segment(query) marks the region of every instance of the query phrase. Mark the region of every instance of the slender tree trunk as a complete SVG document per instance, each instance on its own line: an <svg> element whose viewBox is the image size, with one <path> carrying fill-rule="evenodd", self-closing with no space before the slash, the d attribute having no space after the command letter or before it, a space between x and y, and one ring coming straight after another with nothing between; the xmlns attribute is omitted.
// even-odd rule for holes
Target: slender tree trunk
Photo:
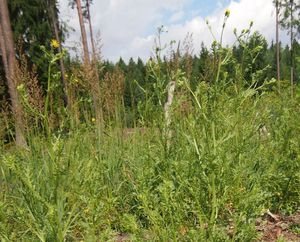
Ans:
<svg viewBox="0 0 300 242"><path fill-rule="evenodd" d="M95 75L95 79L93 87L93 97L95 104L95 108L96 118L98 119L99 123L99 124L103 122L102 118L103 116L102 106L101 95L101 90L99 84L99 77L97 65L97 56L96 52L95 43L93 35L93 30L91 22L90 7L89 0L86 0L87 16L89 24L90 35L92 50L92 61Z"/></svg>
<svg viewBox="0 0 300 242"><path fill-rule="evenodd" d="M59 53L62 53L62 48L61 44L62 44L59 33L59 26L57 13L55 10L56 4L55 6L55 1L51 1L50 4L50 13L51 25L52 25L55 37L55 38L60 44L58 48ZM65 74L66 74L65 69L63 58L61 58L59 59L61 74L61 78L62 84L64 91L64 95L63 97L65 106L68 106L69 101L68 99L67 88L67 84Z"/></svg>
<svg viewBox="0 0 300 242"><path fill-rule="evenodd" d="M167 94L168 92L166 104L165 102L164 107L165 125L166 144L166 150L169 151L171 143L172 135L171 124L172 120L171 115L171 108L173 101L175 91L176 83L175 81L170 81L168 84L167 89Z"/></svg>
<svg viewBox="0 0 300 242"><path fill-rule="evenodd" d="M81 0L76 0L77 9L78 13L79 20L81 31L82 40L84 56L84 63L86 64L90 64L89 52L88 47L86 31L83 18L82 8L81 4Z"/></svg>
<svg viewBox="0 0 300 242"><path fill-rule="evenodd" d="M97 58L96 57L96 52L94 39L93 35L93 31L91 23L91 19L90 10L89 0L86 0L86 5L88 17L89 27L90 33L91 43L93 55L93 59Z"/></svg>
<svg viewBox="0 0 300 242"><path fill-rule="evenodd" d="M87 38L83 17L81 5L81 0L76 0L77 7L79 20L80 24L82 39L83 46L84 52L84 61L87 72L87 78L89 82L91 88L91 92L93 100L94 108L96 117L97 127L99 127L98 132L99 130L99 135L102 128L102 117L103 119L102 111L101 96L101 92L99 84L99 77L97 68L95 63L91 64L91 62L89 56L88 46L87 42ZM90 27L91 37L93 49L93 61L94 63L95 54L95 50L92 33L93 33L90 19L90 15L88 11L88 16ZM88 0L87 3L88 5Z"/></svg>
<svg viewBox="0 0 300 242"><path fill-rule="evenodd" d="M8 63L6 50L4 37L4 33L2 29L1 10L0 13L0 47L2 56L2 60L4 68L5 73L8 73Z"/></svg>
<svg viewBox="0 0 300 242"><path fill-rule="evenodd" d="M276 0L276 55L277 71L277 81L279 85L279 91L280 89L280 81L281 77L280 70L280 54L279 37L279 3L278 1L280 0Z"/></svg>
<svg viewBox="0 0 300 242"><path fill-rule="evenodd" d="M293 34L293 4L294 4L293 0L290 0L290 49L291 47L290 51L291 67L291 78L292 92L292 96L293 94L294 77L294 61L293 44L294 37Z"/></svg>
<svg viewBox="0 0 300 242"><path fill-rule="evenodd" d="M20 81L17 68L17 64L15 54L13 35L11 27L9 14L7 2L6 0L0 0L0 16L1 34L0 32L1 37L0 39L1 43L2 57L5 69L5 73L7 81L9 94L11 99L12 109L15 125L16 145L20 147L26 147L27 145L24 134L25 132L25 128L23 120L23 112L18 93L17 88L18 81Z"/></svg>

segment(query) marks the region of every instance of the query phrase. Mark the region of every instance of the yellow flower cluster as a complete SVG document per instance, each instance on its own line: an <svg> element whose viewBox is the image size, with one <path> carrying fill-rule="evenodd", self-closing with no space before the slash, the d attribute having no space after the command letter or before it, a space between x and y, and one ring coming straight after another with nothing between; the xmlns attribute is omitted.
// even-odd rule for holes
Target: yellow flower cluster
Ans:
<svg viewBox="0 0 300 242"><path fill-rule="evenodd" d="M230 10L228 9L226 9L225 14L226 17L228 18L230 15Z"/></svg>
<svg viewBox="0 0 300 242"><path fill-rule="evenodd" d="M60 47L60 43L55 39L52 39L50 44L51 46L52 47L56 49Z"/></svg>

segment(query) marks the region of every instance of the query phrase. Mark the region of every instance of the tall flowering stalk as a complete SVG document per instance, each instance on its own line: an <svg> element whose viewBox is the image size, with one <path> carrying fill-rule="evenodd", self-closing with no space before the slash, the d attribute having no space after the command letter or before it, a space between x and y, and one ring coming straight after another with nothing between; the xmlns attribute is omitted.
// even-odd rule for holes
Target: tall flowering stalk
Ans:
<svg viewBox="0 0 300 242"><path fill-rule="evenodd" d="M49 127L49 120L48 116L49 116L48 112L49 106L49 101L51 93L52 75L53 77L52 68L57 62L59 60L64 56L65 52L65 50L64 50L61 52L55 54L55 50L59 48L60 47L60 43L57 40L53 39L50 43L50 47L51 47L50 51L46 49L46 47L45 46L41 46L41 50L42 50L49 61L47 77L47 87L45 103L44 110L44 123L46 130L47 134L49 135L50 132Z"/></svg>

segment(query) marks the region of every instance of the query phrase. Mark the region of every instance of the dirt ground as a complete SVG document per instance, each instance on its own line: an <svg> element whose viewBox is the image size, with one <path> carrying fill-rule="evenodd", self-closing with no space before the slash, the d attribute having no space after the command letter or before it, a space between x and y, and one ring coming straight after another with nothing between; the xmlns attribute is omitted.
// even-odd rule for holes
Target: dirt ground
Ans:
<svg viewBox="0 0 300 242"><path fill-rule="evenodd" d="M292 215L288 216L280 214L274 214L268 211L261 217L256 220L256 229L260 235L260 239L256 242L278 242L276 241L285 242L300 242L300 211ZM119 234L114 241L119 242L127 242L132 241L128 234ZM147 238L145 241L149 241Z"/></svg>
<svg viewBox="0 0 300 242"><path fill-rule="evenodd" d="M261 241L268 242L275 242L279 239L284 239L281 241L296 242L300 242L300 210L298 213L288 216L283 215L279 214L273 214L270 212L266 213L262 218L257 219L256 224L256 230L262 234Z"/></svg>

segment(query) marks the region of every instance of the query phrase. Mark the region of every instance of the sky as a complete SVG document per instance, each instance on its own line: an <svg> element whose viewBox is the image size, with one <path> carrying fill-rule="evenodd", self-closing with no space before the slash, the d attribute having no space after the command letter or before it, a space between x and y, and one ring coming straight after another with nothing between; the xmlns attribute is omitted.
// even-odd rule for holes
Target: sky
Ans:
<svg viewBox="0 0 300 242"><path fill-rule="evenodd" d="M154 41L157 35L157 28L163 25L166 32L162 34L161 39L163 44L167 44L174 40L182 43L188 33L192 34L194 55L198 53L202 42L209 47L214 39L206 23L208 20L215 38L219 41L224 17L224 13L228 8L230 11L230 16L226 24L223 40L224 45L229 45L234 43L236 39L233 33L234 27L239 32L248 27L250 22L253 21L253 31L259 31L270 43L275 37L275 11L271 0L93 0L91 7L91 16L94 33L101 44L101 54L104 59L108 59L112 61L117 61L121 56L125 61L132 57L136 59L140 56L143 60L147 60L153 53L154 45ZM59 0L60 18L69 25L70 33L65 44L67 48L78 46L74 49L81 49L80 40L81 40L80 33L79 22L76 9L71 9L68 5L69 0ZM286 33L280 32L283 43L287 43ZM88 35L88 25L86 25Z"/></svg>

